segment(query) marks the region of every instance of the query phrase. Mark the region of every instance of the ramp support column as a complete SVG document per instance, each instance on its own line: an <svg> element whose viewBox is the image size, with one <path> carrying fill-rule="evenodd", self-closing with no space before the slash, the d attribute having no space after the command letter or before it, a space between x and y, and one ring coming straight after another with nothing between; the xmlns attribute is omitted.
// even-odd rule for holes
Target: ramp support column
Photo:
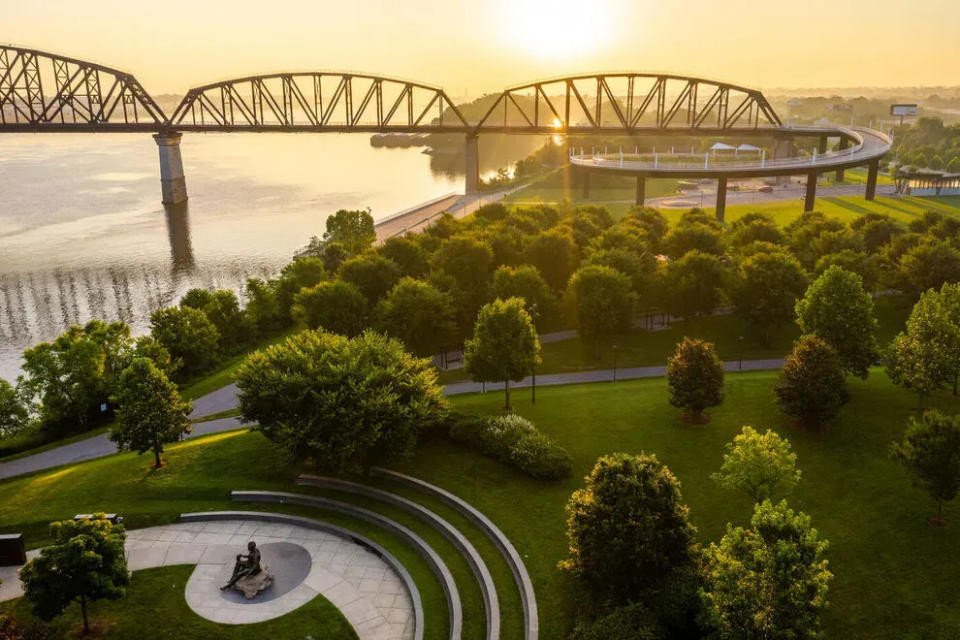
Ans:
<svg viewBox="0 0 960 640"><path fill-rule="evenodd" d="M839 183L839 182L843 182L845 174L844 169L838 169L836 172L835 181ZM839 144L839 150L846 150L849 146L849 140L845 138L841 137Z"/></svg>
<svg viewBox="0 0 960 640"><path fill-rule="evenodd" d="M473 194L479 192L480 180L478 134L467 134L465 144L465 194Z"/></svg>
<svg viewBox="0 0 960 640"><path fill-rule="evenodd" d="M183 203L188 199L180 147L182 134L174 132L167 132L153 135L154 140L158 146L161 183L162 203L171 205Z"/></svg>
<svg viewBox="0 0 960 640"><path fill-rule="evenodd" d="M645 202L645 182L646 178L642 175L638 175L636 178L636 199L635 204L638 206L643 206Z"/></svg>
<svg viewBox="0 0 960 640"><path fill-rule="evenodd" d="M814 210L816 195L816 191L818 175L816 172L811 172L807 175L806 196L805 194L804 211L807 212L811 212Z"/></svg>
<svg viewBox="0 0 960 640"><path fill-rule="evenodd" d="M717 192L715 213L716 219L720 222L724 222L728 178L724 176L717 179Z"/></svg>
<svg viewBox="0 0 960 640"><path fill-rule="evenodd" d="M875 159L868 164L868 173L866 186L865 199L868 201L872 201L875 199L877 182L879 167L879 159Z"/></svg>

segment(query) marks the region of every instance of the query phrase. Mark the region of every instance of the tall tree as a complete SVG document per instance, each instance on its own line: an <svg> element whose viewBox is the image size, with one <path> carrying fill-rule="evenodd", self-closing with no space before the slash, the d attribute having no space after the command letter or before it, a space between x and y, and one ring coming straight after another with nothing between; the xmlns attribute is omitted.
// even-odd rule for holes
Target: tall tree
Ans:
<svg viewBox="0 0 960 640"><path fill-rule="evenodd" d="M366 298L354 284L341 280L321 282L312 287L303 289L294 298L293 314L295 319L304 326L313 329L319 328L350 337L357 335L363 330L366 324L368 305Z"/></svg>
<svg viewBox="0 0 960 640"><path fill-rule="evenodd" d="M599 360L603 340L629 329L633 314L634 296L630 278L618 271L609 267L597 265L588 265L579 269L570 279L568 294L574 305L576 316L577 326L584 340L591 340L595 343L596 356Z"/></svg>
<svg viewBox="0 0 960 640"><path fill-rule="evenodd" d="M817 336L805 335L797 341L791 354L786 358L780 379L775 387L775 392L782 411L797 418L808 427L819 427L834 417L839 410L849 399L843 367L839 357L833 348Z"/></svg>
<svg viewBox="0 0 960 640"><path fill-rule="evenodd" d="M5 380L0 378L0 438L18 432L29 423L29 409L18 389Z"/></svg>
<svg viewBox="0 0 960 640"><path fill-rule="evenodd" d="M928 411L918 420L911 418L903 440L892 445L891 454L894 459L900 462L911 475L916 486L925 489L937 503L937 513L935 519L930 520L935 524L944 525L942 510L943 503L954 499L960 489L960 416L946 416L936 411Z"/></svg>
<svg viewBox="0 0 960 640"><path fill-rule="evenodd" d="M400 268L392 261L381 255L373 253L368 253L351 258L343 263L338 272L340 279L355 285L364 296L371 308L394 286L401 276Z"/></svg>
<svg viewBox="0 0 960 640"><path fill-rule="evenodd" d="M408 277L403 277L380 302L375 313L378 325L381 331L402 341L413 354L423 357L437 354L443 349L452 345L456 334L456 312L454 300L451 295L438 289L430 284Z"/></svg>
<svg viewBox="0 0 960 640"><path fill-rule="evenodd" d="M524 301L518 297L505 300L497 300L482 307L476 320L473 337L465 342L464 367L475 382L505 382L505 409L510 410L510 381L520 381L531 372L539 360L540 344L531 317L524 308Z"/></svg>
<svg viewBox="0 0 960 640"><path fill-rule="evenodd" d="M388 459L411 455L415 449L419 434L435 426L447 409L435 372L429 360L412 357L398 341L369 331L353 339L325 332L303 331L282 342L250 355L236 372L241 414L245 421L257 423L256 429L300 460L311 460L318 468L342 474L362 470L374 455Z"/></svg>
<svg viewBox="0 0 960 640"><path fill-rule="evenodd" d="M666 307L670 312L685 318L711 314L723 299L724 270L720 257L697 250L690 250L681 257L670 262L665 276L669 294L666 298Z"/></svg>
<svg viewBox="0 0 960 640"><path fill-rule="evenodd" d="M376 239L373 218L369 210L347 210L341 209L326 219L326 231L323 236L324 242L341 242L351 255L356 255L368 249Z"/></svg>
<svg viewBox="0 0 960 640"><path fill-rule="evenodd" d="M426 275L429 270L429 258L426 251L414 241L406 237L394 237L386 240L378 249L379 253L388 259L392 260L399 268L403 275L416 278Z"/></svg>
<svg viewBox="0 0 960 640"><path fill-rule="evenodd" d="M710 477L724 487L744 492L756 502L774 498L776 494L789 494L801 478L801 473L796 467L796 455L792 452L788 441L769 429L763 435L749 426L745 426L732 442L726 445L727 450L719 472Z"/></svg>
<svg viewBox="0 0 960 640"><path fill-rule="evenodd" d="M117 600L123 596L130 579L124 552L125 531L123 525L114 525L101 512L89 519L55 522L49 527L53 543L41 549L40 555L29 561L19 572L26 598L36 615L43 620L51 620L61 614L75 601L79 600L85 633L89 634L90 630L87 613L88 602L104 599Z"/></svg>
<svg viewBox="0 0 960 640"><path fill-rule="evenodd" d="M685 337L678 345L667 366L667 378L670 405L689 411L689 420L696 422L707 422L710 418L703 413L706 408L719 405L724 397L723 385L724 375L723 363L719 360L714 345L702 340Z"/></svg>
<svg viewBox="0 0 960 640"><path fill-rule="evenodd" d="M154 468L160 468L162 464L161 456L164 444L177 441L192 428L188 416L191 409L190 403L182 401L176 386L148 358L136 358L121 375L114 400L118 404L116 425L110 430L110 438L121 449L130 449L140 454L151 450L155 457Z"/></svg>
<svg viewBox="0 0 960 640"><path fill-rule="evenodd" d="M537 269L531 265L522 265L517 267L501 266L495 272L493 278L493 294L496 298L503 299L518 297L524 300L526 309L530 312L535 310L540 317L551 317L555 312L557 305L556 296Z"/></svg>
<svg viewBox="0 0 960 640"><path fill-rule="evenodd" d="M251 340L254 334L254 328L250 318L240 309L239 302L233 291L227 290L218 290L211 293L210 299L201 309L217 330L219 335L219 344L221 349L226 352L232 351Z"/></svg>
<svg viewBox="0 0 960 640"><path fill-rule="evenodd" d="M598 599L620 604L635 600L648 589L659 586L670 573L691 566L694 557L695 531L688 518L688 509L681 501L680 484L672 472L651 454L632 455L618 453L600 457L584 481L586 485L573 493L566 507L569 557L559 565L583 582L585 591Z"/></svg>
<svg viewBox="0 0 960 640"><path fill-rule="evenodd" d="M579 259L577 246L568 230L553 229L539 234L529 242L524 253L526 262L536 267L550 286L557 291L562 291L567 285L569 279L576 268Z"/></svg>
<svg viewBox="0 0 960 640"><path fill-rule="evenodd" d="M219 356L219 332L202 311L188 307L168 307L151 313L151 334L172 356L183 364L179 372L185 377L195 375L208 369L216 362Z"/></svg>
<svg viewBox="0 0 960 640"><path fill-rule="evenodd" d="M916 297L930 288L939 288L945 283L960 281L960 251L944 241L933 238L928 238L908 250L901 256L899 263L899 273L908 293Z"/></svg>
<svg viewBox="0 0 960 640"><path fill-rule="evenodd" d="M796 300L806 288L806 277L800 264L794 257L786 253L758 253L742 260L739 267L732 297L737 313L751 325L759 330L765 344L769 344L771 330L776 327L788 323L793 317Z"/></svg>
<svg viewBox="0 0 960 640"><path fill-rule="evenodd" d="M808 288L805 295L796 305L797 321L803 334L816 334L836 351L845 370L863 379L867 377L870 366L877 362L879 355L874 334L877 324L873 311L873 298L864 291L861 277L834 265L822 273Z"/></svg>
<svg viewBox="0 0 960 640"><path fill-rule="evenodd" d="M327 279L328 275L322 259L317 257L300 257L287 264L282 270L275 283L276 301L282 323L288 325L293 322L292 310L294 296L304 288L312 287Z"/></svg>
<svg viewBox="0 0 960 640"><path fill-rule="evenodd" d="M705 552L704 620L720 640L792 640L818 638L820 633L820 614L827 605L827 593L832 576L825 555L828 545L811 526L809 515L789 509L785 500L776 505L767 500L755 506L749 529L730 525L719 543L712 543Z"/></svg>

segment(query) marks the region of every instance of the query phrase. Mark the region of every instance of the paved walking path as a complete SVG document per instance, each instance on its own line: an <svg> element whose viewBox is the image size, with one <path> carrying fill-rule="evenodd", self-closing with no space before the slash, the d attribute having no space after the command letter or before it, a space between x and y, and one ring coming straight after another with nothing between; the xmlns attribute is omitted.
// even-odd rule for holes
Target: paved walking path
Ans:
<svg viewBox="0 0 960 640"><path fill-rule="evenodd" d="M0 480L59 466L102 457L116 453L116 445L108 440L107 434L103 434L4 463L0 463ZM230 384L194 401L194 410L190 417L195 419L233 409L238 406L236 384ZM550 386L614 381L614 370L601 370L537 375L536 386ZM190 438L242 428L240 418L228 417L194 424ZM782 368L783 359L730 361L724 363L725 369L732 372L741 371L774 370ZM484 384L472 382L462 382L444 386L444 395L452 395L503 390L503 383ZM661 377L665 375L666 366L620 368L616 369L616 380ZM511 388L522 388L531 386L532 378L528 377L518 383L511 383Z"/></svg>
<svg viewBox="0 0 960 640"><path fill-rule="evenodd" d="M385 561L356 542L325 532L282 524L238 520L173 524L128 531L125 547L130 571L174 565L197 565L185 588L186 603L198 615L221 624L249 624L280 617L322 595L341 611L362 640L410 640L414 634L414 611L412 599L401 579ZM276 582L269 592L248 601L238 594L219 590L232 571L235 555L245 549L249 540L255 540L262 551L264 561L275 569ZM2 567L0 571L0 602L22 596L22 586L17 575L18 567ZM298 550L302 567L284 567L284 556ZM282 585L283 576L297 572L301 574L295 584ZM35 550L28 553L28 558L34 558L39 552Z"/></svg>

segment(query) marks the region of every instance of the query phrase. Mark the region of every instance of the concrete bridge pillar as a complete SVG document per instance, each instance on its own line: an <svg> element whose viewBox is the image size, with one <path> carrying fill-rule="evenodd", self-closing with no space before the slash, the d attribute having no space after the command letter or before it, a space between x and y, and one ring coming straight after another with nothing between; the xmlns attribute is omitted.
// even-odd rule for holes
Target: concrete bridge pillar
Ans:
<svg viewBox="0 0 960 640"><path fill-rule="evenodd" d="M188 198L180 148L181 133L157 133L153 137L158 147L159 153L162 199L163 204L177 204L185 202Z"/></svg>
<svg viewBox="0 0 960 640"><path fill-rule="evenodd" d="M467 134L465 142L465 194L473 194L479 192L480 180L478 135L474 134Z"/></svg>
<svg viewBox="0 0 960 640"><path fill-rule="evenodd" d="M839 150L846 150L849 146L849 139L841 137L839 144ZM843 182L845 174L844 169L838 169L836 172L835 181L839 183L839 182Z"/></svg>
<svg viewBox="0 0 960 640"><path fill-rule="evenodd" d="M790 157L793 153L793 145L791 140L786 138L778 139L774 142L773 156L774 159L782 159ZM776 184L781 185L790 184L790 176L776 176Z"/></svg>
<svg viewBox="0 0 960 640"><path fill-rule="evenodd" d="M816 172L810 172L807 176L806 192L804 206L804 212L810 212L814 211L816 195L816 191L818 175Z"/></svg>
<svg viewBox="0 0 960 640"><path fill-rule="evenodd" d="M877 182L879 167L879 159L870 162L868 166L868 172L865 195L865 199L869 201L875 200Z"/></svg>
<svg viewBox="0 0 960 640"><path fill-rule="evenodd" d="M638 206L643 206L645 202L645 182L646 178L642 175L638 175L636 178L636 199L635 204Z"/></svg>
<svg viewBox="0 0 960 640"><path fill-rule="evenodd" d="M718 177L717 189L717 193L715 213L716 218L720 223L724 222L727 191L727 186L728 178L724 176L719 178Z"/></svg>

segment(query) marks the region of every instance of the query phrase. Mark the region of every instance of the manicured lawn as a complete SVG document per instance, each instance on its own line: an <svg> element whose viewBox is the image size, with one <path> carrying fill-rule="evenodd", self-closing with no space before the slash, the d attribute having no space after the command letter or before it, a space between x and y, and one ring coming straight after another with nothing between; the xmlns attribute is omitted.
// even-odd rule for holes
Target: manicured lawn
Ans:
<svg viewBox="0 0 960 640"><path fill-rule="evenodd" d="M94 603L88 608L92 628L102 631L96 636L113 640L138 640L145 638L188 640L207 640L211 638L227 640L261 640L267 638L278 638L326 640L341 640L356 639L357 635L338 609L321 595L284 617L256 624L234 625L220 625L200 617L189 608L184 598L184 588L194 566L179 565L135 572L125 598L118 601L102 601ZM57 637L83 637L79 607L74 605L54 623ZM21 600L5 606L13 611L18 619L31 620L32 616L26 603Z"/></svg>
<svg viewBox="0 0 960 640"><path fill-rule="evenodd" d="M612 346L616 345L616 364L618 368L664 365L683 337L700 338L714 343L721 358L727 361L782 358L791 351L794 341L801 335L796 324L785 325L772 332L769 344L764 344L761 337L752 332L740 318L732 315L719 315L699 319L672 323L668 328L652 331L637 329L623 335L604 341L597 360L595 343L578 338L543 344L541 354L542 362L537 370L538 374L562 373L577 371L611 369L614 364L614 352ZM875 303L875 312L878 319L877 341L883 348L901 330L910 311L910 306L896 299L878 298ZM462 369L440 370L440 381L445 384L469 380L468 374Z"/></svg>
<svg viewBox="0 0 960 640"><path fill-rule="evenodd" d="M915 396L893 386L877 368L866 382L851 380L852 401L829 429L815 434L793 427L776 407L771 389L778 374L770 372L728 375L725 404L711 411L713 422L703 426L687 426L667 402L664 379L542 388L535 406L526 394L515 394L516 411L529 418L571 452L575 469L571 479L557 483L539 482L436 436L426 438L414 460L392 465L453 491L482 510L504 530L524 557L534 579L541 615L542 638L565 638L580 605L575 585L555 568L566 552L564 504L599 455L616 451L655 453L676 473L703 543L719 538L727 522L746 523L751 509L748 498L720 489L708 477L720 464L724 444L745 424L774 429L792 441L804 476L790 504L809 513L823 536L830 540L830 569L836 574L825 624L828 638L936 638L960 631L960 595L953 587L953 569L960 560L960 506L948 505L946 528L932 528L924 521L934 505L886 455L890 442L901 437L908 417L914 415ZM292 490L293 467L257 433L233 432L171 446L168 467L151 473L148 458L125 454L0 483L0 531L24 531L31 547L46 542L46 523L80 511L107 510L124 514L131 528L172 521L183 511L231 508L265 509L269 506L229 503L229 489L248 488ZM366 524L315 511L283 506L282 510L342 523L387 545L410 569L425 595L431 639L442 637L446 625L443 597L425 565L400 542ZM467 532L490 565L504 604L506 638L515 636L520 624L515 589L495 550L470 526L420 494L387 484L390 489L420 500ZM438 535L392 509L361 501L414 528L447 559L462 590L466 610L479 611L479 596L469 571ZM461 396L451 400L458 410L494 413L500 410L502 394ZM933 399L932 405L953 413L960 412L960 401L945 393ZM480 638L481 616L473 615L464 637Z"/></svg>

